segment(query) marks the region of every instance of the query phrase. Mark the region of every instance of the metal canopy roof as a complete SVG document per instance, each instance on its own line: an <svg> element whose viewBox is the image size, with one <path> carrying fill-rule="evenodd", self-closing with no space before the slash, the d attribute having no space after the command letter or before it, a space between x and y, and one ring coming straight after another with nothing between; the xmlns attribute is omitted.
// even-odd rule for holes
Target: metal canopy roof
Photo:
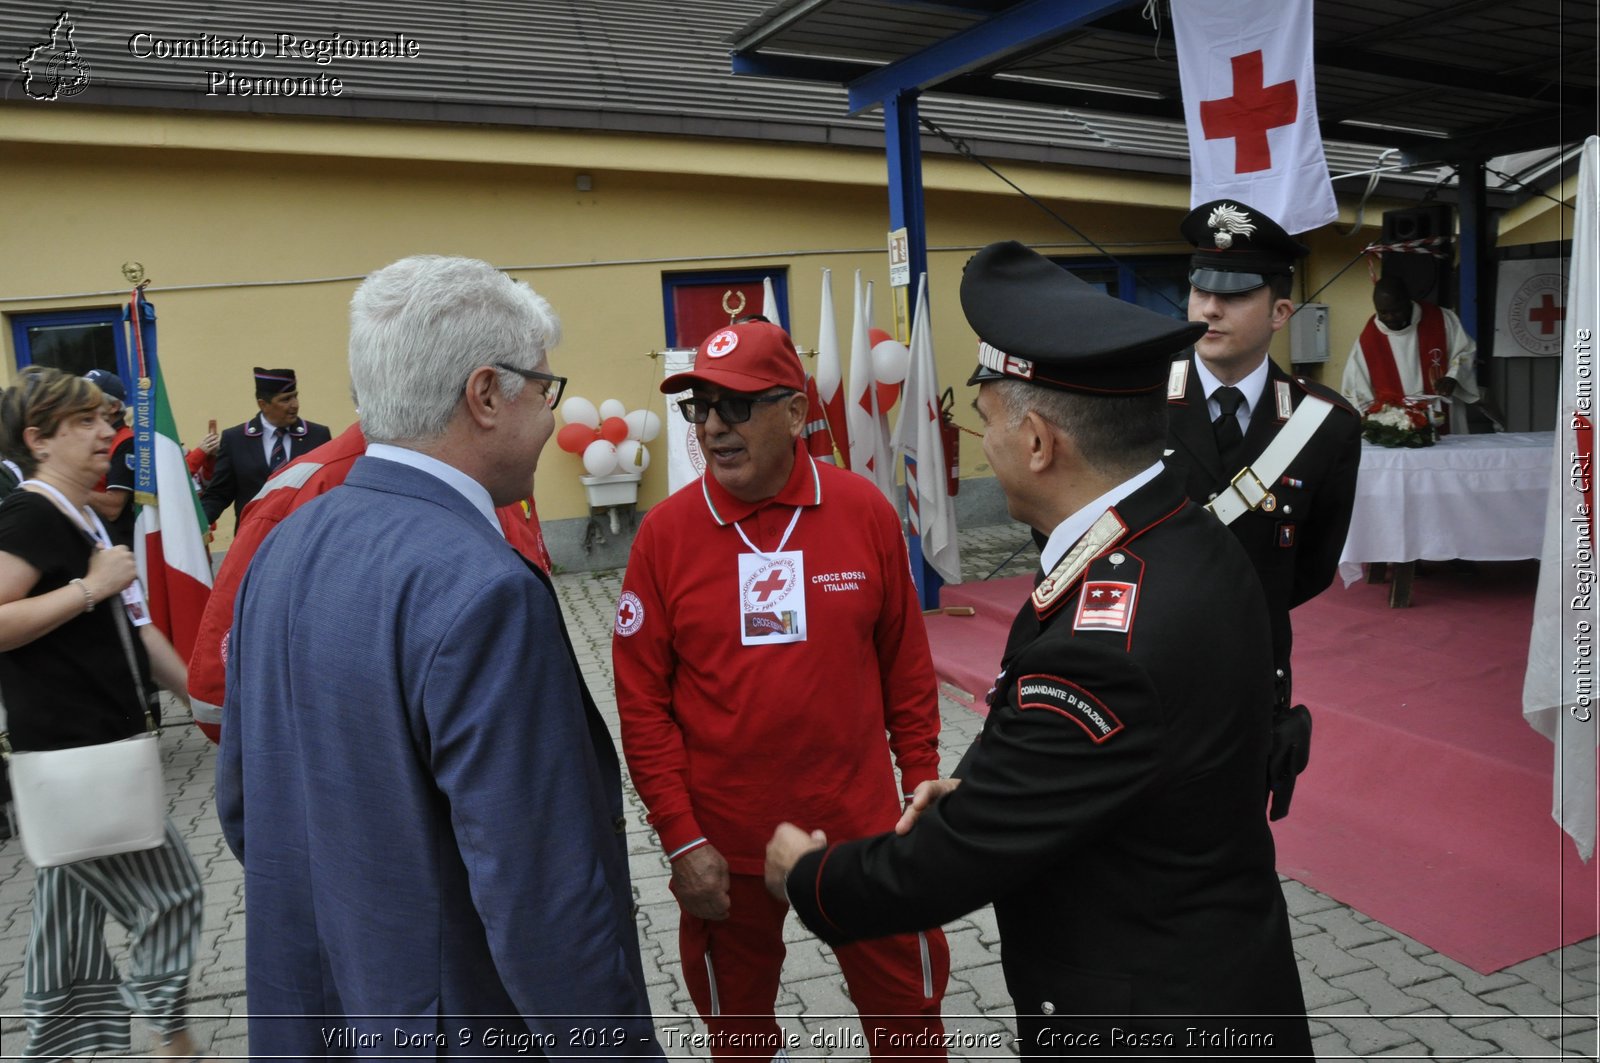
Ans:
<svg viewBox="0 0 1600 1063"><path fill-rule="evenodd" d="M873 108L898 89L1042 104L1083 114L1183 122L1176 54L1166 3L1122 0L782 0L729 37L735 72L838 83L849 87L852 112ZM1597 129L1597 0L1320 0L1315 7L1314 35L1319 113L1331 158L1342 144L1399 149L1408 164L1470 161L1577 143Z"/></svg>

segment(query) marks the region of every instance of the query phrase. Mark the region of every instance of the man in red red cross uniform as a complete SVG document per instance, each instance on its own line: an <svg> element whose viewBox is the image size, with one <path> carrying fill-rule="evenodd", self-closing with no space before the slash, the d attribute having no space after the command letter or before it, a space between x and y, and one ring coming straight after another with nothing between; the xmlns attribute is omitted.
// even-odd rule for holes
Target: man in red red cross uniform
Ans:
<svg viewBox="0 0 1600 1063"><path fill-rule="evenodd" d="M1448 400L1448 411L1434 410L1442 431L1466 431L1465 404L1480 401L1474 366L1475 344L1453 311L1427 302L1413 301L1403 280L1387 275L1376 282L1373 295L1374 313L1351 349L1339 389L1362 413L1388 406L1403 407L1406 399L1435 394Z"/></svg>
<svg viewBox="0 0 1600 1063"><path fill-rule="evenodd" d="M617 610L613 657L624 753L672 871L671 888L680 905L680 949L685 980L709 1032L712 1057L772 1059L787 1047L773 1014L785 949L782 930L788 907L763 889L764 846L780 820L798 815L831 837L854 838L890 829L917 784L937 777L937 686L897 514L870 480L812 459L801 440L808 408L803 369L787 333L767 321L746 321L716 331L701 344L692 370L664 380L663 393L693 390L682 406L706 458L707 473L648 512L633 545ZM940 1004L948 980L949 952L941 931L935 929L839 947L835 953L863 1023L863 1047L874 1057L944 1058Z"/></svg>

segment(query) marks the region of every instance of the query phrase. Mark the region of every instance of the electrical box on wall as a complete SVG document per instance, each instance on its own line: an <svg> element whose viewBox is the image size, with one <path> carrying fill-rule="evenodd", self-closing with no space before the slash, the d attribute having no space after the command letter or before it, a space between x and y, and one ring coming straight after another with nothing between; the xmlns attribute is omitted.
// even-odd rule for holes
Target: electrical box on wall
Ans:
<svg viewBox="0 0 1600 1063"><path fill-rule="evenodd" d="M1301 306L1291 319L1289 324L1290 332L1291 362L1295 364L1326 363L1329 359L1328 308L1326 304L1307 303Z"/></svg>

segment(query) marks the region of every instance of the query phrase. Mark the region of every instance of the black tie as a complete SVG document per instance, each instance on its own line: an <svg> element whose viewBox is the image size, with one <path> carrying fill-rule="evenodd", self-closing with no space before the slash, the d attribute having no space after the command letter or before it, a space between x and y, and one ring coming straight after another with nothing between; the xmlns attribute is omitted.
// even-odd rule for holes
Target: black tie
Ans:
<svg viewBox="0 0 1600 1063"><path fill-rule="evenodd" d="M1244 401L1243 393L1233 386L1224 386L1217 389L1212 396L1219 406L1221 413L1213 425L1217 449L1226 468L1237 464L1243 441L1243 434L1236 414Z"/></svg>
<svg viewBox="0 0 1600 1063"><path fill-rule="evenodd" d="M286 456L285 449L285 429L275 429L276 433L269 459L269 471L276 471L285 461Z"/></svg>

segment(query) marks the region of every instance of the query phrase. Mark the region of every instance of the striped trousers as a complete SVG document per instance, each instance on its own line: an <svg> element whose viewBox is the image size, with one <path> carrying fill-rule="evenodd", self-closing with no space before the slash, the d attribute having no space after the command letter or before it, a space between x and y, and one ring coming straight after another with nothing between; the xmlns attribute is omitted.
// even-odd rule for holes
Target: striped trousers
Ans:
<svg viewBox="0 0 1600 1063"><path fill-rule="evenodd" d="M202 885L198 869L170 817L162 847L36 870L32 929L25 961L23 1007L28 1033L24 1056L49 1059L84 1058L94 1053L127 1054L130 1050L130 1016L137 1012L163 1037L186 1027L185 1007L191 969L198 949L202 918ZM128 930L129 946L127 978L121 978L107 948L104 925L108 915Z"/></svg>

